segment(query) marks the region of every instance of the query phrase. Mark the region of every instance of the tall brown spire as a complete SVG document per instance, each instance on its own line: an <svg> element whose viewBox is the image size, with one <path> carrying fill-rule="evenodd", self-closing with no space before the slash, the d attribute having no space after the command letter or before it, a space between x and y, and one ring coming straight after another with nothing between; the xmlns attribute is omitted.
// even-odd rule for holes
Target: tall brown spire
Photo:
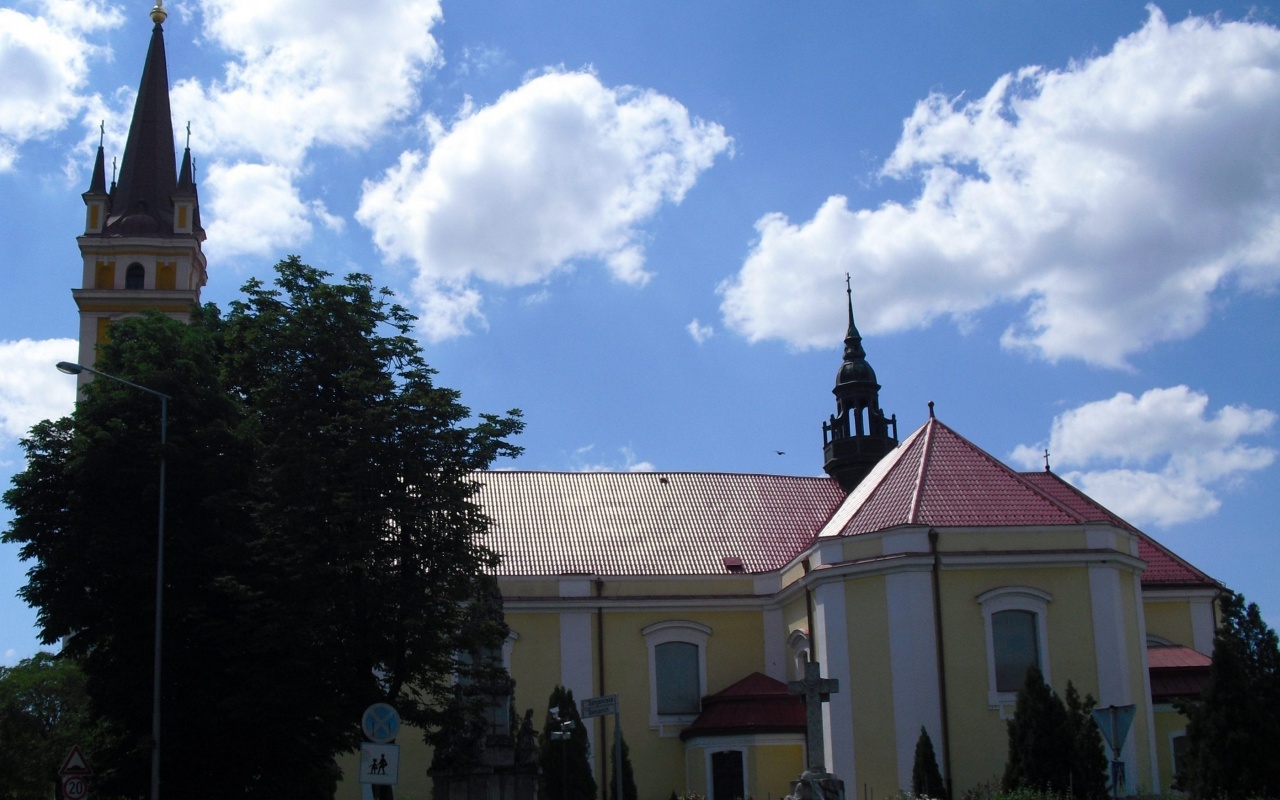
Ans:
<svg viewBox="0 0 1280 800"><path fill-rule="evenodd" d="M99 345L109 340L112 323L150 308L178 321L189 321L191 309L200 303L200 290L207 282L207 261L201 247L206 235L201 226L194 163L187 146L180 175L175 166L175 139L172 126L166 58L162 25L168 17L162 0L158 0L149 14L154 25L120 170L106 189L105 158L101 141L95 159L89 190L82 195L86 206L85 231L77 239L83 262L79 287L71 290L80 315L80 365L93 366ZM82 387L92 373L82 372Z"/></svg>
<svg viewBox="0 0 1280 800"><path fill-rule="evenodd" d="M171 117L167 68L162 24L165 14L153 11L152 17L155 21L121 167L111 205L111 215L107 227L126 234L143 234L173 231L173 207L171 198L177 183L174 140Z"/></svg>

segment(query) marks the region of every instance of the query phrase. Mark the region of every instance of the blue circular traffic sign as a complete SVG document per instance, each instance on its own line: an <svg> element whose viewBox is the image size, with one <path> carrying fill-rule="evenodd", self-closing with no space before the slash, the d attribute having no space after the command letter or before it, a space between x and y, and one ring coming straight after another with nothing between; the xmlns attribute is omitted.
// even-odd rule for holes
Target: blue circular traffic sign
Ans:
<svg viewBox="0 0 1280 800"><path fill-rule="evenodd" d="M365 710L362 719L362 730L366 738L375 743L384 744L392 741L397 737L400 725L399 715L395 708L386 703L376 703Z"/></svg>

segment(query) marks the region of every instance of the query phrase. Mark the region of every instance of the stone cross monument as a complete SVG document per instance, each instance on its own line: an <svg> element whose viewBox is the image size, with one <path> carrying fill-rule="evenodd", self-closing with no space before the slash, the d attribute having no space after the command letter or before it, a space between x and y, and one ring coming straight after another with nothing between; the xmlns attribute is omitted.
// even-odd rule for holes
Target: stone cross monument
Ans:
<svg viewBox="0 0 1280 800"><path fill-rule="evenodd" d="M806 713L807 767L798 780L792 783L792 793L788 800L845 800L843 781L833 774L827 772L824 763L825 748L822 721L822 704L829 701L829 695L839 691L838 680L821 678L821 668L817 662L810 661L805 664L804 680L790 682L787 687L791 693L802 695L805 699Z"/></svg>
<svg viewBox="0 0 1280 800"><path fill-rule="evenodd" d="M805 663L805 674L803 680L790 682L787 687L791 693L803 695L805 699L807 724L806 737L808 754L807 761L807 770L817 772L825 772L824 756L825 748L822 719L822 704L829 701L829 695L839 691L838 680L822 678L820 665L812 660Z"/></svg>

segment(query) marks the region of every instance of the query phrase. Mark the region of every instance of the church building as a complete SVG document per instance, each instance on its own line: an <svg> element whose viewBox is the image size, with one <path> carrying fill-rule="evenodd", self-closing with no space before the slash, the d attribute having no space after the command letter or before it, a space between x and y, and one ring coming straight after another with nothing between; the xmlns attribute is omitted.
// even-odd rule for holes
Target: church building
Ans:
<svg viewBox="0 0 1280 800"><path fill-rule="evenodd" d="M814 425L822 434L825 477L703 472L593 473L498 471L478 474L479 500L493 522L487 544L502 556L497 575L510 630L503 657L515 682L515 706L541 717L553 688L563 684L578 700L616 694L641 800L694 791L716 800L780 798L814 756L844 781L851 799L889 796L910 786L914 749L923 728L932 740L943 774L957 793L1001 776L1007 749L1006 724L1028 667L1035 664L1060 695L1069 681L1103 707L1133 705L1137 711L1123 750L1128 792L1169 790L1183 721L1169 701L1198 692L1212 653L1218 583L1048 470L1016 472L934 416L900 438L897 419L880 409L879 384L855 324L850 290L845 350L836 373L833 414ZM153 32L122 164L108 187L100 145L85 202L82 281L72 292L80 314L80 362L90 366L112 320L150 308L184 319L207 279L198 199L190 147L177 168L162 29L163 3L152 10ZM822 705L822 753L807 753L805 703L787 689L812 661L839 686ZM398 798L430 798L429 753L405 740ZM607 717L588 719L597 784L604 785L614 722ZM350 776L338 796L360 798L362 789Z"/></svg>

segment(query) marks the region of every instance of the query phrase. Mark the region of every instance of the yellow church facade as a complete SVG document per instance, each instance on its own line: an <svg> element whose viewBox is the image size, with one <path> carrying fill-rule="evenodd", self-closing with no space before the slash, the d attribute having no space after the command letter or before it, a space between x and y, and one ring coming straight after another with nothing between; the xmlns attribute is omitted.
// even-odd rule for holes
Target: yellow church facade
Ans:
<svg viewBox="0 0 1280 800"><path fill-rule="evenodd" d="M1204 658L1211 647L1216 584L1143 534L1104 510L1051 473L1017 474L933 418L886 456L847 496L832 479L704 473L581 474L507 472L482 475L481 501L494 520L493 544L504 557L499 579L512 636L506 648L519 708L541 709L557 683L573 689L576 699L617 693L641 799L658 800L686 790L725 800L782 796L806 764L803 727L785 713L770 715L767 692L744 698L725 725L701 725L707 702L754 673L773 679L777 687L800 677L810 656L840 685L823 708L824 763L861 797L888 796L909 787L915 746L922 728L928 731L944 773L957 791L1000 778L1007 749L1006 724L1029 659L1061 695L1069 682L1104 706L1136 705L1136 719L1123 750L1128 792L1169 789L1181 719L1166 701L1153 702L1149 652L1166 650ZM602 783L612 723L592 721L597 780ZM689 681L696 701L683 708L661 706L673 690L662 681ZM692 657L663 664L663 647L682 645Z"/></svg>

